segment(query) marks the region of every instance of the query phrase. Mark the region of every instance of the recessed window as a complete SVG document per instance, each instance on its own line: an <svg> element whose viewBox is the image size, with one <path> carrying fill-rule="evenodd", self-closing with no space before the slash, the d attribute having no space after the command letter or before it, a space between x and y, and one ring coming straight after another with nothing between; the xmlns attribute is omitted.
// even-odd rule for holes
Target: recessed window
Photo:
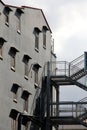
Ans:
<svg viewBox="0 0 87 130"><path fill-rule="evenodd" d="M16 120L12 119L11 120L11 126L12 130L18 130L17 128L18 126L18 122L16 118Z"/></svg>
<svg viewBox="0 0 87 130"><path fill-rule="evenodd" d="M3 59L3 45L5 41L6 43L5 38L4 40L1 36L0 39L0 59Z"/></svg>
<svg viewBox="0 0 87 130"><path fill-rule="evenodd" d="M48 29L46 26L43 26L42 33L43 31L43 46L46 50L46 33Z"/></svg>
<svg viewBox="0 0 87 130"><path fill-rule="evenodd" d="M21 11L23 10L18 8L16 11L17 21L17 31L20 35L21 31L21 14L25 12Z"/></svg>
<svg viewBox="0 0 87 130"><path fill-rule="evenodd" d="M34 82L35 88L38 87L38 76L39 68L41 67L37 62L36 65L35 63L33 67L34 73Z"/></svg>
<svg viewBox="0 0 87 130"><path fill-rule="evenodd" d="M35 39L35 49L38 53L39 49L39 33L41 32L39 28L35 27L34 29Z"/></svg>
<svg viewBox="0 0 87 130"><path fill-rule="evenodd" d="M25 54L23 58L24 66L24 75L25 79L28 79L29 71L29 61L31 58L31 57Z"/></svg>
<svg viewBox="0 0 87 130"><path fill-rule="evenodd" d="M27 90L23 90L22 96L20 97L22 97L24 101L23 110L25 113L28 112L28 107L29 99L29 95L30 95L32 94L27 91Z"/></svg>
<svg viewBox="0 0 87 130"><path fill-rule="evenodd" d="M4 8L5 19L5 23L8 27L9 25L9 14L11 10L12 12L11 8L7 7Z"/></svg>
<svg viewBox="0 0 87 130"><path fill-rule="evenodd" d="M11 111L9 115L9 116L11 119L11 130L18 130L18 119L19 111L15 110L16 109L11 109Z"/></svg>
<svg viewBox="0 0 87 130"><path fill-rule="evenodd" d="M9 52L10 56L10 62L11 68L14 72L15 71L16 65L16 53L19 52L15 47L11 47Z"/></svg>
<svg viewBox="0 0 87 130"><path fill-rule="evenodd" d="M13 93L13 100L16 104L18 100L18 90L20 86L18 84L14 83L11 89L11 90Z"/></svg>

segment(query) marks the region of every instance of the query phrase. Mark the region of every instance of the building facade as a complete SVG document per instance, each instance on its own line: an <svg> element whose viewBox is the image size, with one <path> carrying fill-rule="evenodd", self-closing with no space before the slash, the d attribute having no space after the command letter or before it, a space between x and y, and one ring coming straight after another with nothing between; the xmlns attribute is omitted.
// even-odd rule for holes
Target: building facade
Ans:
<svg viewBox="0 0 87 130"><path fill-rule="evenodd" d="M6 129L13 130L17 130L18 128L18 113L27 113L31 115L32 115L34 107L34 103L35 95L37 91L37 89L41 90L41 78L44 66L46 62L51 61L56 59L56 57L52 50L51 40L52 38L51 34L52 34L51 30L42 10L40 9L25 6L19 7L12 6L8 5L5 5L1 0L0 2L0 82L1 86L0 93L0 104L1 108L0 113L0 129L3 130L8 130ZM27 126L24 120L23 129L27 129L29 127Z"/></svg>

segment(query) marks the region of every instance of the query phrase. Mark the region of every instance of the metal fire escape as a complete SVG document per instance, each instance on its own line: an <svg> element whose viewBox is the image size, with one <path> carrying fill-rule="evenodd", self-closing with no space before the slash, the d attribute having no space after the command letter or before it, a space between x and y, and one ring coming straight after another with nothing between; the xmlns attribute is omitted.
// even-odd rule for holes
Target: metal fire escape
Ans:
<svg viewBox="0 0 87 130"><path fill-rule="evenodd" d="M58 130L59 125L82 125L86 127L87 127L87 99L86 101L72 102L67 102L69 101L64 102L60 102L59 99L59 86L65 85L73 85L77 86L86 91L87 91L87 87L85 83L85 79L87 74L87 54L85 51L84 55L82 55L71 62L69 63L65 61L62 61L56 62L56 66L54 62L50 63L48 62L47 68L48 68L46 80L46 90L47 98L46 96L47 102L46 110L45 116L46 114L45 119L46 125L44 129L48 130L52 130L52 127L55 127L56 130ZM54 101L53 90L53 88L55 88L56 94L56 101ZM55 65L56 69L54 72L53 69Z"/></svg>
<svg viewBox="0 0 87 130"><path fill-rule="evenodd" d="M33 101L32 108L30 115L25 115L21 113L20 113L18 126L18 130L21 130L21 124L26 124L27 121L28 125L28 129L31 130L52 130L53 128L53 127L57 130L58 130L59 125L82 125L86 127L87 127L87 98L84 98L83 100L76 102L68 101L60 102L59 99L59 87L65 85L65 86L70 85L68 86L73 85L77 86L86 91L87 91L87 87L85 83L85 79L87 74L87 54L85 51L85 53L71 62L62 61L54 62L48 62L44 67L44 68L43 72L41 76L40 83L41 89L37 88L35 96ZM55 100L54 101L54 96L55 96Z"/></svg>

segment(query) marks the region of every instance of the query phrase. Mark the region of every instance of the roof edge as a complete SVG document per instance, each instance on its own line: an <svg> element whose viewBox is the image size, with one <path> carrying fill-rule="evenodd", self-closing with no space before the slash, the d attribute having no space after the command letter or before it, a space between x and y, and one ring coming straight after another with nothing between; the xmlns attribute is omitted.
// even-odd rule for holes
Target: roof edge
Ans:
<svg viewBox="0 0 87 130"><path fill-rule="evenodd" d="M52 31L48 23L46 18L42 9L29 6L15 6L7 4L6 4L1 0L0 1L4 6L6 6L16 8L24 9L25 8L29 8L39 10L41 11L44 18L48 27L50 32L52 33Z"/></svg>

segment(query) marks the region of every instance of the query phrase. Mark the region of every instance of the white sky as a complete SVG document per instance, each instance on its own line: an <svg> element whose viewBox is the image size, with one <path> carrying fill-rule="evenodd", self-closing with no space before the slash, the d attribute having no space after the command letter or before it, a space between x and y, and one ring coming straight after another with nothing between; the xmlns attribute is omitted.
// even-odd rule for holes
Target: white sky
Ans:
<svg viewBox="0 0 87 130"><path fill-rule="evenodd" d="M84 51L87 51L87 0L14 0L16 1L10 0L4 0L2 1L8 4L19 5L24 5L31 6L39 8L41 8L43 11L52 30L53 34L54 41L55 45L55 52L58 58L58 60L65 60L70 61L84 53ZM79 100L79 98L82 98L86 96L86 92L81 89L77 89L79 88L75 87L74 91L72 86L69 90L69 87L68 86L65 90L63 86L61 90L62 96L61 100L62 99L68 99L69 96L72 95L72 98L70 99L74 99ZM76 96L73 95L74 92ZM63 96L64 95L66 96Z"/></svg>

